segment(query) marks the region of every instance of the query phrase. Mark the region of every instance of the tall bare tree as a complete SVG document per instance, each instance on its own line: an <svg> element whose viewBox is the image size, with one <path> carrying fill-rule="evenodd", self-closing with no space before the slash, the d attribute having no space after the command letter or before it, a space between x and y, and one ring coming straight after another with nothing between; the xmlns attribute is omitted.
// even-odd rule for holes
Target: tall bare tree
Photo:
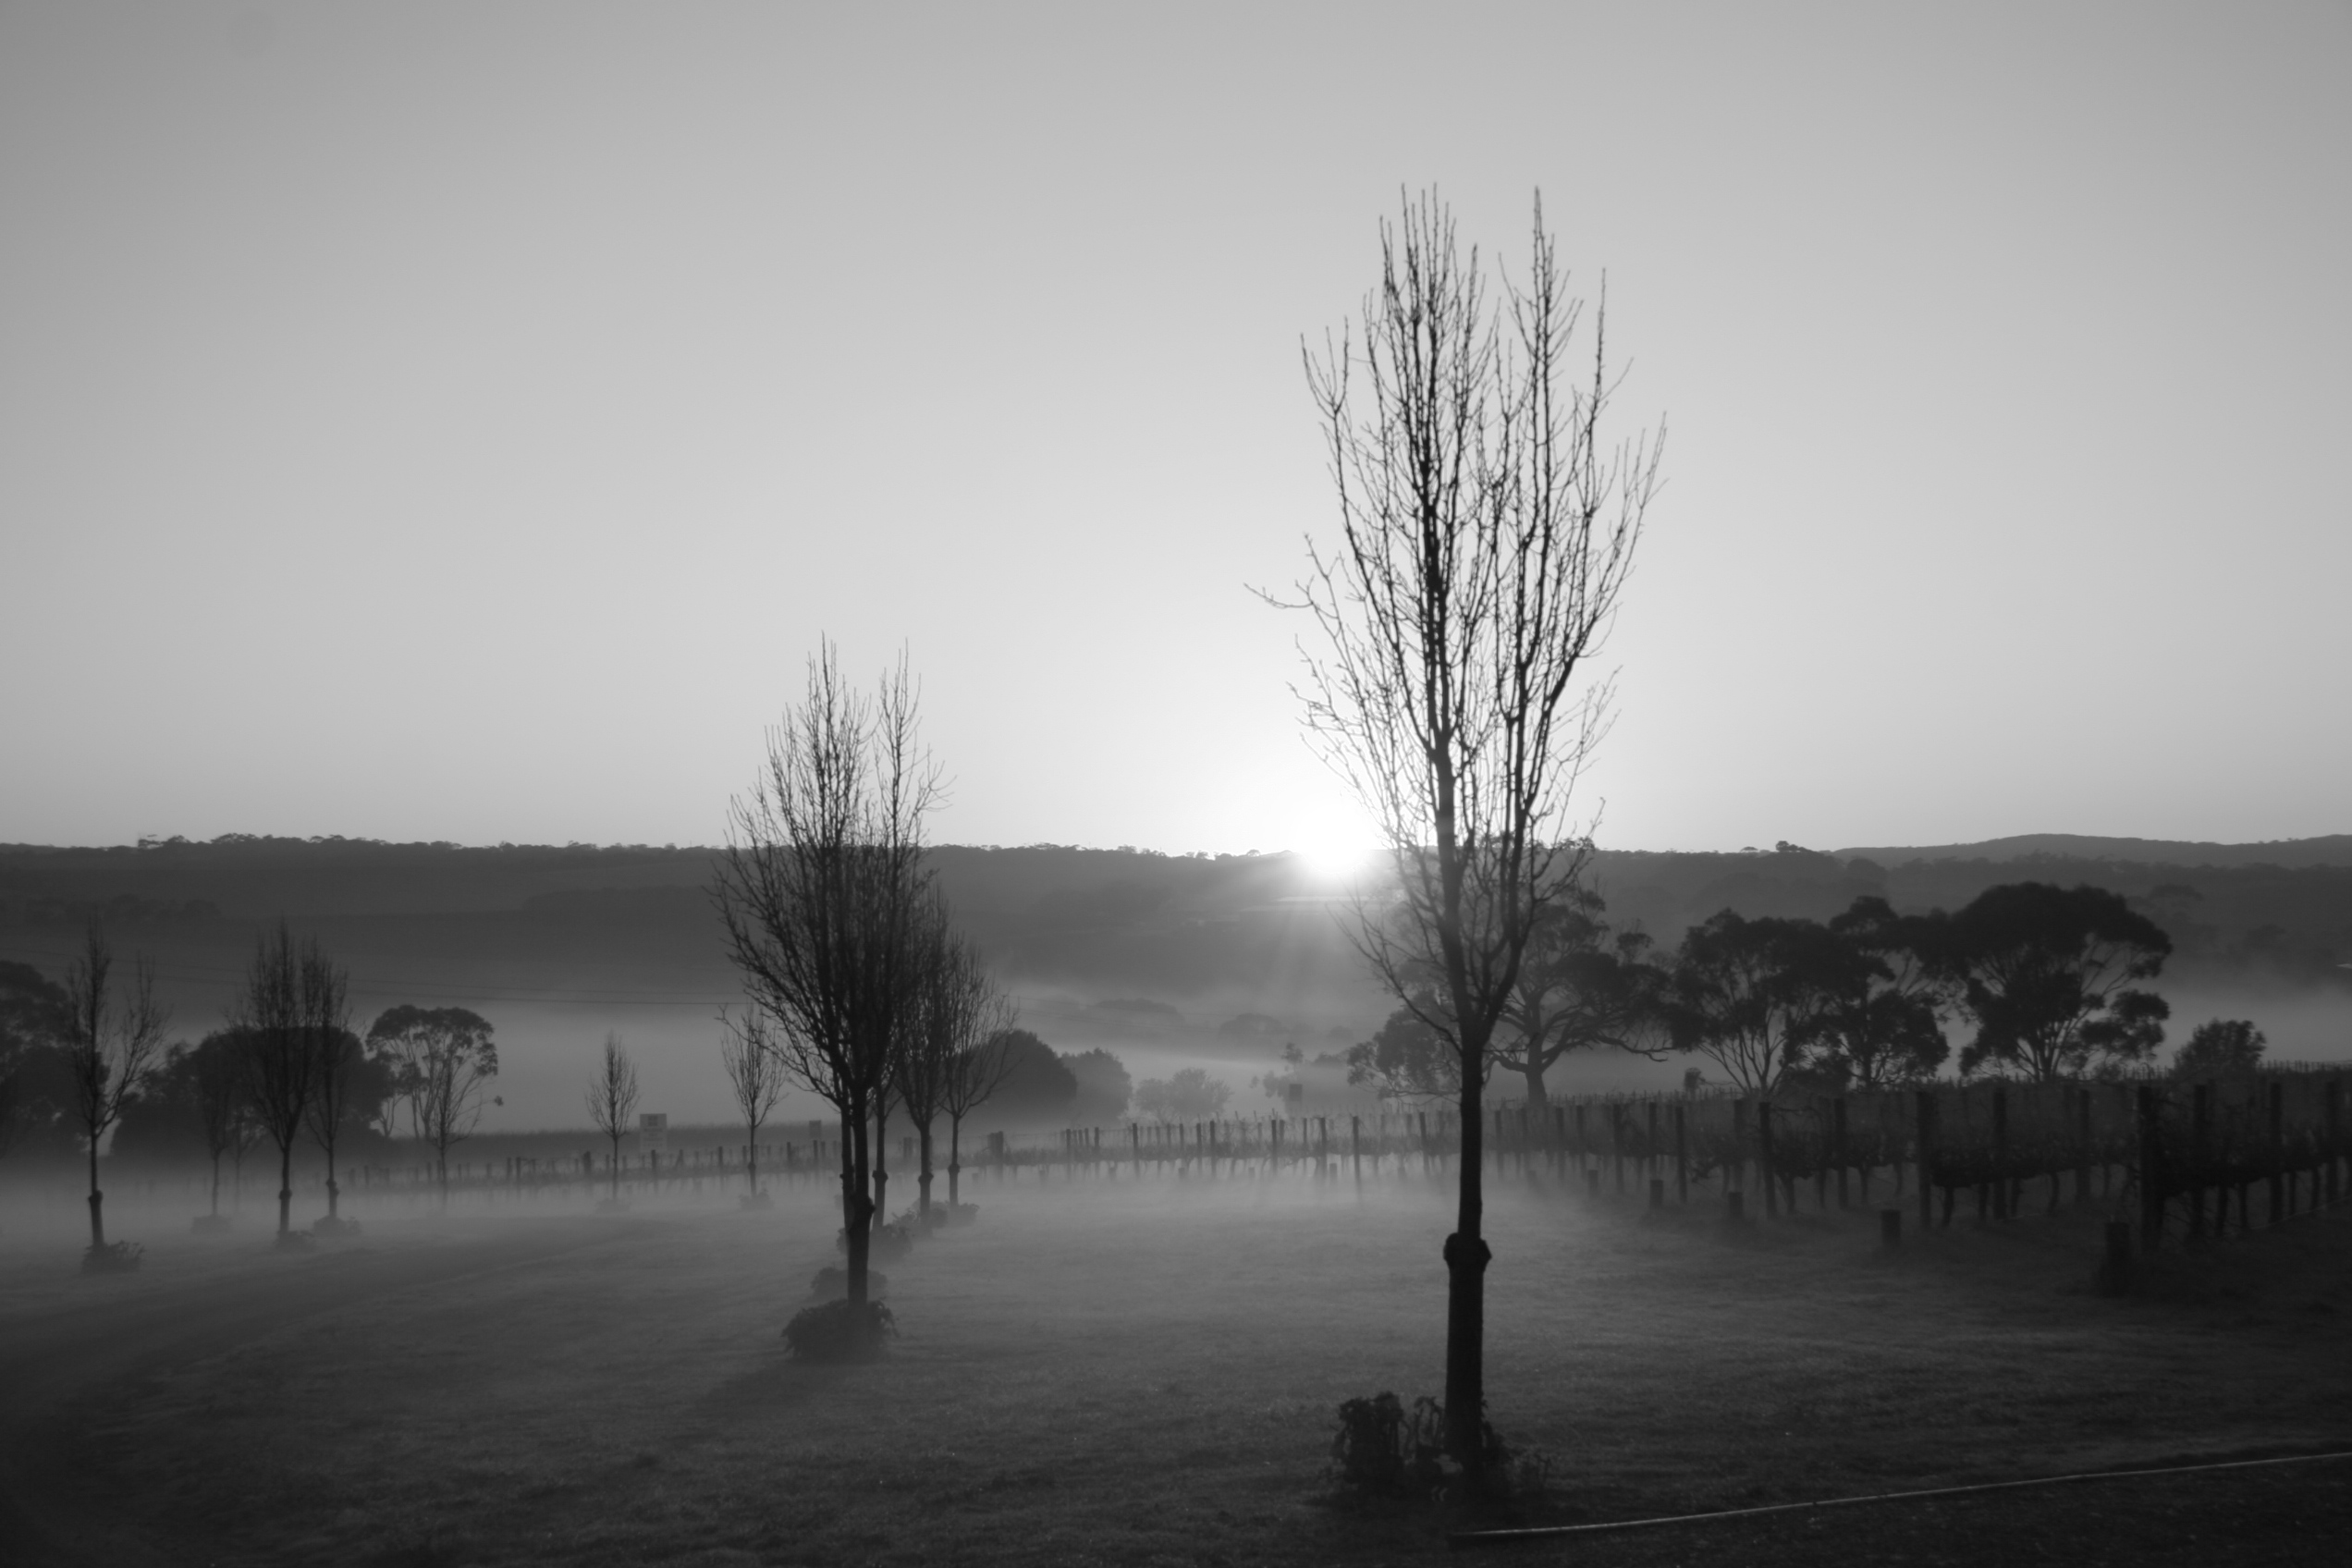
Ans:
<svg viewBox="0 0 2352 1568"><path fill-rule="evenodd" d="M231 1011L232 1027L243 1047L247 1097L262 1128L278 1150L281 1160L277 1234L282 1239L290 1234L291 1156L310 1106L318 1090L318 1060L313 1040L306 1025L302 973L304 954L298 949L284 921L271 933L263 933Z"/></svg>
<svg viewBox="0 0 2352 1568"><path fill-rule="evenodd" d="M739 1022L724 1011L719 1017L723 1031L720 1046L722 1064L747 1132L747 1170L751 1198L760 1198L757 1154L760 1129L787 1089L784 1062L771 1036L770 1022L754 1008Z"/></svg>
<svg viewBox="0 0 2352 1568"><path fill-rule="evenodd" d="M70 1011L66 1056L77 1123L89 1150L91 1249L94 1255L105 1247L98 1164L100 1145L130 1097L137 1095L153 1070L168 1015L153 998L152 970L143 956L134 960L129 985L117 990L111 941L94 924L86 932L82 951L69 963L65 986Z"/></svg>
<svg viewBox="0 0 2352 1568"><path fill-rule="evenodd" d="M362 1066L361 1043L349 1029L349 972L330 960L314 938L305 943L298 966L300 1022L313 1052L314 1091L306 1109L309 1130L325 1157L328 1213L323 1228L330 1231L341 1228L337 1154L340 1135L352 1114L358 1078Z"/></svg>
<svg viewBox="0 0 2352 1568"><path fill-rule="evenodd" d="M730 802L728 841L717 864L715 894L747 993L778 1026L776 1037L789 1076L835 1108L842 1125L842 1198L850 1301L866 1302L871 1227L879 1207L869 1134L882 1110L914 956L913 924L927 882L922 842L924 818L940 793L938 770L917 740L917 696L902 658L869 703L848 688L829 641L811 660L803 701L768 732L766 763L750 794Z"/></svg>
<svg viewBox="0 0 2352 1568"><path fill-rule="evenodd" d="M1341 540L1329 551L1314 545L1299 594L1321 633L1301 690L1311 736L1384 833L1394 887L1358 905L1360 947L1392 995L1413 1007L1418 980L1434 1000L1423 1017L1457 1061L1463 1140L1456 1225L1443 1250L1450 1274L1445 1404L1448 1447L1475 1487L1483 1481L1483 1280L1492 1254L1482 1234L1481 1102L1497 1027L1511 1007L1525 950L1538 920L1575 880L1590 826L1571 819L1574 787L1605 725L1609 687L1587 669L1614 612L1654 490L1662 435L1612 444L1603 425L1615 389L1605 358L1605 302L1593 325L1588 384L1572 365L1582 304L1569 297L1537 202L1532 262L1524 290L1505 282L1502 309L1490 304L1476 251L1461 257L1450 212L1432 194L1406 201L1399 224L1382 228L1382 270L1356 327L1305 356L1339 503Z"/></svg>
<svg viewBox="0 0 2352 1568"><path fill-rule="evenodd" d="M607 1136L611 1146L610 1170L612 1206L619 1203L620 1143L627 1131L640 1092L634 1066L617 1032L608 1032L604 1044L598 1074L591 1083L584 1096L594 1124Z"/></svg>
<svg viewBox="0 0 2352 1568"><path fill-rule="evenodd" d="M488 1091L499 1070L492 1023L463 1008L423 1009L403 1003L385 1011L371 1023L366 1046L388 1067L394 1094L407 1105L411 1135L435 1149L437 1183L445 1205L447 1197L447 1156L450 1146L472 1133L487 1103L500 1103Z"/></svg>

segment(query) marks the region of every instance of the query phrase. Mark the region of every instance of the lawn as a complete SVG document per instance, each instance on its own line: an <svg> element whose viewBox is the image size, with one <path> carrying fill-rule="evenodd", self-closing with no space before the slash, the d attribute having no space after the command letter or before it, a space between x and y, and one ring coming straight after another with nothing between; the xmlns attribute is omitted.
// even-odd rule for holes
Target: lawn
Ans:
<svg viewBox="0 0 2352 1568"><path fill-rule="evenodd" d="M981 1182L978 1223L936 1235L886 1271L902 1337L876 1365L812 1368L787 1360L778 1332L833 1250L834 1214L813 1184L763 1212L685 1201L605 1218L547 1203L453 1213L362 1207L363 1237L298 1257L271 1254L259 1233L157 1239L137 1277L80 1280L69 1251L25 1238L0 1249L0 1321L34 1397L60 1410L17 1447L21 1505L54 1526L103 1513L118 1532L98 1561L226 1563L561 1564L1420 1562L1447 1556L1442 1521L1428 1512L1335 1501L1324 1476L1336 1404L1357 1394L1439 1392L1446 1191L1416 1176L1329 1180L1278 1178ZM1954 1228L1879 1256L1873 1215L1814 1217L1728 1231L1709 1209L1649 1222L1631 1202L1597 1205L1514 1171L1490 1202L1489 1401L1497 1427L1551 1460L1554 1492L1529 1517L1599 1520L2177 1460L2352 1446L2352 1218L2339 1213L2158 1263L2130 1299L2089 1293L2099 1215ZM2352 1518L2352 1464L1724 1525L1494 1552L1495 1562L2336 1562Z"/></svg>

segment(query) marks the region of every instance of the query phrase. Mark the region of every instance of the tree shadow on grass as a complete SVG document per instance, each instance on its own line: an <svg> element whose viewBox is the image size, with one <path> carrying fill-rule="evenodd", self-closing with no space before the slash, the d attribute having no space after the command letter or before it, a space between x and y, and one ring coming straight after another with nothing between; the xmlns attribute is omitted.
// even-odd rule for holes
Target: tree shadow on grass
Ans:
<svg viewBox="0 0 2352 1568"><path fill-rule="evenodd" d="M696 1403L697 1412L704 1415L741 1418L756 1416L809 1405L825 1406L836 1393L837 1386L859 1374L859 1366L791 1360L780 1354L756 1368L715 1385Z"/></svg>

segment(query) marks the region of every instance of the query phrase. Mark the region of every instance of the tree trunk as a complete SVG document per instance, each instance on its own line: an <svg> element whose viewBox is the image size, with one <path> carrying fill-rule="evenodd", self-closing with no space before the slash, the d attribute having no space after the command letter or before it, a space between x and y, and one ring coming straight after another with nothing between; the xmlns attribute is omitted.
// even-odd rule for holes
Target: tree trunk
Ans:
<svg viewBox="0 0 2352 1568"><path fill-rule="evenodd" d="M291 1139L280 1144L281 1157L281 1184L278 1194L278 1221L277 1233L281 1236L290 1233L291 1170Z"/></svg>
<svg viewBox="0 0 2352 1568"><path fill-rule="evenodd" d="M874 1220L887 1222L887 1188L888 1178L887 1161L887 1129L888 1110L887 1102L879 1102L877 1106L873 1126L874 1142L871 1153L872 1194L872 1213Z"/></svg>
<svg viewBox="0 0 2352 1568"><path fill-rule="evenodd" d="M1526 1084L1525 1104L1531 1108L1545 1108L1549 1102L1544 1082L1544 1070L1536 1052L1531 1047L1529 1064L1522 1070Z"/></svg>
<svg viewBox="0 0 2352 1568"><path fill-rule="evenodd" d="M933 1163L933 1141L930 1122L926 1121L919 1124L920 1155L918 1211L920 1216L927 1220L931 1212L932 1187L934 1179Z"/></svg>
<svg viewBox="0 0 2352 1568"><path fill-rule="evenodd" d="M960 1116L951 1116L950 1151L948 1168L949 1185L949 1202L951 1207L960 1207Z"/></svg>
<svg viewBox="0 0 2352 1568"><path fill-rule="evenodd" d="M1483 1488L1483 1284L1491 1252L1482 1238L1482 1118L1477 1051L1464 1049L1461 1107L1461 1138L1457 1228L1444 1243L1443 1256L1449 1273L1445 1403L1448 1450L1461 1465L1473 1494Z"/></svg>
<svg viewBox="0 0 2352 1568"><path fill-rule="evenodd" d="M866 1194L868 1170L867 1121L861 1113L852 1120L845 1119L845 1237L848 1265L848 1299L854 1304L863 1305L869 1298L868 1280L871 1244L871 1224L876 1207Z"/></svg>
<svg viewBox="0 0 2352 1568"><path fill-rule="evenodd" d="M612 1147L610 1182L611 1185L611 1202L617 1205L619 1201L619 1185L620 1165L619 1153L619 1136L617 1133L611 1139Z"/></svg>
<svg viewBox="0 0 2352 1568"><path fill-rule="evenodd" d="M220 1154L216 1150L212 1157L212 1170L210 1206L210 1212L214 1218L218 1216L218 1198L220 1183Z"/></svg>
<svg viewBox="0 0 2352 1568"><path fill-rule="evenodd" d="M757 1124L747 1126L747 1169L751 1194L755 1198L759 1194L756 1143Z"/></svg>
<svg viewBox="0 0 2352 1568"><path fill-rule="evenodd" d="M91 1244L93 1249L103 1248L105 1244L103 1222L103 1195L99 1188L97 1135L94 1132L90 1138L90 1191L88 1200L92 1237Z"/></svg>
<svg viewBox="0 0 2352 1568"><path fill-rule="evenodd" d="M335 1144L331 1141L325 1141L323 1145L326 1162L326 1187L329 1205L328 1219L331 1222L338 1220L339 1209L339 1187L337 1180Z"/></svg>

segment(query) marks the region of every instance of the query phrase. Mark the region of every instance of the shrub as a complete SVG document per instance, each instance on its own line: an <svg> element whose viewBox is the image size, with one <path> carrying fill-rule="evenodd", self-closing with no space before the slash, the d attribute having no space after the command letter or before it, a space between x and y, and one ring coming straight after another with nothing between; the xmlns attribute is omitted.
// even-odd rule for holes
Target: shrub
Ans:
<svg viewBox="0 0 2352 1568"><path fill-rule="evenodd" d="M887 1306L874 1300L859 1305L841 1299L809 1307L796 1314L781 1333L795 1359L821 1362L840 1362L870 1359L879 1354L888 1338L896 1337L894 1317Z"/></svg>
<svg viewBox="0 0 2352 1568"><path fill-rule="evenodd" d="M85 1249L81 1266L83 1273L119 1273L135 1271L139 1268L143 1249L139 1243L119 1242L112 1243L94 1244Z"/></svg>
<svg viewBox="0 0 2352 1568"><path fill-rule="evenodd" d="M1395 1394L1385 1391L1372 1398L1345 1401L1338 1409L1339 1427L1332 1446L1332 1479L1357 1497L1431 1500L1461 1490L1461 1467L1445 1453L1444 1409L1439 1401L1423 1396L1407 1411ZM1552 1464L1540 1451L1514 1456L1490 1425L1482 1420L1480 1428L1486 1498L1492 1501L1510 1497L1540 1498L1549 1488Z"/></svg>

